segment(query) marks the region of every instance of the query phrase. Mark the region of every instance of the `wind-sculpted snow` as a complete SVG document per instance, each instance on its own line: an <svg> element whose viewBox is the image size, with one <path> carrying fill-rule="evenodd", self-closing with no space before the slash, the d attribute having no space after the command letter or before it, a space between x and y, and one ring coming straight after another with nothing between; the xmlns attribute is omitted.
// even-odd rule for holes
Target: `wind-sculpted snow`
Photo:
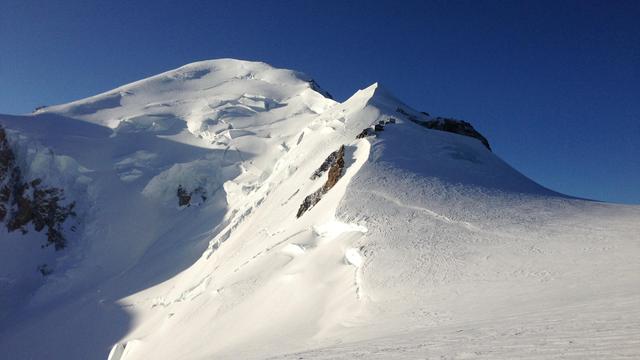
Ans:
<svg viewBox="0 0 640 360"><path fill-rule="evenodd" d="M195 63L76 102L44 108L29 116L0 115L0 122L21 145L16 147L21 170L65 191L65 196L79 203L78 230L64 251L24 247L19 234L0 234L0 352L13 359L46 358L130 360L140 359L457 358L640 358L639 290L640 210L636 207L577 200L545 189L507 165L476 138L421 126L413 120L432 118L409 107L376 83L339 104L310 78L295 71L276 69L263 63L224 59ZM319 190L323 194L299 216L300 205ZM44 260L50 267L45 278L37 269Z"/></svg>

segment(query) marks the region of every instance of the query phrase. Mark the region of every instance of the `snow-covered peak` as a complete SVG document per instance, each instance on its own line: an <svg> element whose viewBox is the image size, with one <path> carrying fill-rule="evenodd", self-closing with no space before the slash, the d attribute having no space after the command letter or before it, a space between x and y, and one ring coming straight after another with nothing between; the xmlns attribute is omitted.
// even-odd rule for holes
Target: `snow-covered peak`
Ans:
<svg viewBox="0 0 640 360"><path fill-rule="evenodd" d="M160 133L176 133L187 127L195 136L210 136L209 126L225 118L240 117L256 117L260 113L283 107L289 107L289 112L302 113L319 113L335 104L311 78L299 72L275 68L265 63L228 59L218 59L192 63L170 71L128 84L98 95L66 104L47 107L37 113L54 113L73 118L87 121L114 129L118 132L145 131Z"/></svg>
<svg viewBox="0 0 640 360"><path fill-rule="evenodd" d="M391 107L399 105L404 103L399 100L387 89L377 82L375 82L367 87L357 91L344 103L352 104L353 107L356 104L360 104L363 106L369 104L381 107Z"/></svg>
<svg viewBox="0 0 640 360"><path fill-rule="evenodd" d="M607 358L614 353L637 359L637 347L617 347L617 339L633 345L638 311L638 209L572 199L550 192L510 167L489 149L488 142L467 122L429 116L410 107L377 83L358 91L342 104L330 99L307 75L257 62L222 59L197 62L68 104L48 107L29 116L0 115L4 139L0 146L0 211L27 233L0 231L0 353L17 359L44 358L129 360L154 358L179 359L411 357L469 358L482 353L491 358L512 358L527 354ZM42 249L45 225L65 235L64 250ZM554 337L571 341L547 341Z"/></svg>

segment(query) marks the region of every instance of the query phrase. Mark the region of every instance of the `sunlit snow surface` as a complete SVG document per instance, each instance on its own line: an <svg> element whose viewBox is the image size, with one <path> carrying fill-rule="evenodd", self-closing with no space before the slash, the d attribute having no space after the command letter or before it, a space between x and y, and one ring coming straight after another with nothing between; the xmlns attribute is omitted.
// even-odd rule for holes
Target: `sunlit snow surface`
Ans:
<svg viewBox="0 0 640 360"><path fill-rule="evenodd" d="M569 198L543 188L515 171L473 138L421 128L396 111L398 107L422 117L375 83L340 104L314 91L308 77L297 72L275 69L266 64L225 59L196 63L89 98L22 116L0 115L28 178L44 177L46 182L64 188L69 197L78 201L78 227L65 250L40 249L45 235L31 231L26 234L0 232L0 354L9 359L406 359L563 359L640 358L640 208ZM318 204L297 219L296 214L304 198L322 186L328 175L311 181L311 176L329 154L345 144L345 174ZM208 196L188 207L178 207L177 187L202 188ZM354 139L364 128L391 117L398 119L373 138ZM35 269L40 263L50 263L54 273L44 278Z"/></svg>

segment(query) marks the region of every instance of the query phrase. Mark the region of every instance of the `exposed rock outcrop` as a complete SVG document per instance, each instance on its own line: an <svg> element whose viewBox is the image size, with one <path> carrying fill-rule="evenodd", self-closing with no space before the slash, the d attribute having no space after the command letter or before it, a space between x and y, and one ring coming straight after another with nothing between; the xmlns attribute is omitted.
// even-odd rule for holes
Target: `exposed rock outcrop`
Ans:
<svg viewBox="0 0 640 360"><path fill-rule="evenodd" d="M334 165L340 156L340 151L344 152L344 145L341 148L331 153L323 162L318 169L316 169L310 177L311 180L314 180L320 177L328 170Z"/></svg>
<svg viewBox="0 0 640 360"><path fill-rule="evenodd" d="M11 206L10 200L12 199L13 188L21 182L21 176L20 169L15 164L15 157L6 137L6 131L0 126L0 221L4 221L8 214Z"/></svg>
<svg viewBox="0 0 640 360"><path fill-rule="evenodd" d="M188 207L192 205L199 205L203 203L207 200L207 196L206 191L202 187L198 187L192 191L189 191L181 185L179 185L177 190L178 204L181 207Z"/></svg>
<svg viewBox="0 0 640 360"><path fill-rule="evenodd" d="M384 130L385 126L388 124L395 124L397 119L393 118L388 118L386 119L380 120L375 124L368 128L363 129L361 133L359 133L356 137L356 139L365 138L370 136L374 136L375 137L377 132L385 131Z"/></svg>
<svg viewBox="0 0 640 360"><path fill-rule="evenodd" d="M42 186L42 179L35 179L29 182L24 181L20 168L16 163L15 155L9 144L5 130L0 126L0 221L4 222L8 232L19 230L23 233L28 233L27 226L32 225L36 231L40 232L47 228L47 242L46 246L53 245L57 251L66 247L66 239L63 234L63 225L69 216L74 217L75 201L62 206L65 199L63 189Z"/></svg>
<svg viewBox="0 0 640 360"><path fill-rule="evenodd" d="M334 99L332 95L327 91L321 88L315 80L312 79L308 81L309 84L311 89L317 92L323 96L329 99Z"/></svg>
<svg viewBox="0 0 640 360"><path fill-rule="evenodd" d="M321 200L323 195L327 193L339 180L343 176L345 163L344 160L344 153L345 149L343 144L338 150L331 153L323 163L319 169L318 168L314 174L320 173L316 178L322 175L326 170L321 170L324 166L328 167L328 176L327 180L323 185L323 186L305 198L300 206L296 216L298 218L302 216L305 212L317 204ZM312 174L312 179L316 179L313 176Z"/></svg>
<svg viewBox="0 0 640 360"><path fill-rule="evenodd" d="M406 116L411 121L426 128L436 130L449 132L453 133L478 139L485 147L491 151L490 145L487 139L481 134L468 122L451 118L438 117L428 120L422 120L403 109L398 106L397 112ZM426 116L430 115L425 112L420 113Z"/></svg>
<svg viewBox="0 0 640 360"><path fill-rule="evenodd" d="M336 160L332 165L329 170L328 174L328 178L324 185L323 185L322 189L324 189L324 193L328 192L338 181L342 177L345 163L344 160L344 154L345 148L342 144L338 151L337 155Z"/></svg>
<svg viewBox="0 0 640 360"><path fill-rule="evenodd" d="M356 139L365 138L371 136L375 136L375 134L372 128L364 128L361 133L359 133L356 137Z"/></svg>
<svg viewBox="0 0 640 360"><path fill-rule="evenodd" d="M433 120L418 123L421 125L431 129L449 132L454 133L461 135L475 138L481 141L484 146L488 149L491 150L488 140L476 130L475 130L471 124L465 121L448 118L437 117Z"/></svg>

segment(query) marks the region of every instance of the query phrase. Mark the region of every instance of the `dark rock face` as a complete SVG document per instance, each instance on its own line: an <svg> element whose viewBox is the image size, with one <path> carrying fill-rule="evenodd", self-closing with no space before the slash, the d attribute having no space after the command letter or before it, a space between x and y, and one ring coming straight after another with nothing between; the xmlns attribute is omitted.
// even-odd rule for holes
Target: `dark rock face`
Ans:
<svg viewBox="0 0 640 360"><path fill-rule="evenodd" d="M179 206L185 206L189 205L191 200L191 195L181 186L183 185L179 185L177 192L178 202Z"/></svg>
<svg viewBox="0 0 640 360"><path fill-rule="evenodd" d="M344 160L344 153L345 149L343 144L338 150L338 154L336 160L332 165L329 170L328 174L328 178L322 188L324 189L324 193L328 192L338 181L342 177L345 163Z"/></svg>
<svg viewBox="0 0 640 360"><path fill-rule="evenodd" d="M374 131L370 128L366 128L362 130L362 132L357 135L356 138L357 139L365 138L371 136L375 136L375 135Z"/></svg>
<svg viewBox="0 0 640 360"><path fill-rule="evenodd" d="M204 203L207 199L206 191L202 187L198 187L192 191L188 191L181 185L179 185L177 190L178 204L181 207L188 207L195 204L191 201L198 198L202 201L198 201L198 204Z"/></svg>
<svg viewBox="0 0 640 360"><path fill-rule="evenodd" d="M356 139L364 138L372 136L377 136L376 132L380 132L384 131L385 126L389 124L395 124L397 119L393 118L387 118L389 119L384 119L379 121L375 124L368 128L363 129L361 133L359 133L356 137Z"/></svg>
<svg viewBox="0 0 640 360"><path fill-rule="evenodd" d="M436 119L424 122L418 123L421 125L431 129L449 132L454 133L461 135L475 138L481 141L484 146L491 151L491 148L487 139L476 130L475 130L471 124L465 121L447 118L438 117Z"/></svg>
<svg viewBox="0 0 640 360"><path fill-rule="evenodd" d="M11 205L10 201L12 198L13 188L21 182L21 176L19 168L15 164L15 157L13 152L9 146L4 129L0 127L0 221L4 221L5 217L7 216Z"/></svg>
<svg viewBox="0 0 640 360"><path fill-rule="evenodd" d="M319 168L314 171L310 178L312 180L314 180L322 176L326 171L330 169L331 166L335 164L335 163L338 159L340 155L340 150L344 151L344 147L341 147L341 148L331 153L324 161L320 166Z"/></svg>
<svg viewBox="0 0 640 360"><path fill-rule="evenodd" d="M422 120L399 107L395 110L406 117L411 121L426 128L436 130L449 132L453 133L478 139L487 149L491 151L491 148L488 141L484 136L474 129L472 125L466 121L449 118L437 117L431 120ZM421 112L424 116L429 116L429 114L425 112Z"/></svg>
<svg viewBox="0 0 640 360"><path fill-rule="evenodd" d="M308 82L312 90L316 91L317 92L326 98L334 100L332 99L334 99L332 95L328 92L320 87L316 81L312 79Z"/></svg>
<svg viewBox="0 0 640 360"><path fill-rule="evenodd" d="M305 198L300 206L298 211L296 215L297 218L299 218L308 210L317 204L321 199L323 194L321 190L323 189L321 188L306 197Z"/></svg>
<svg viewBox="0 0 640 360"><path fill-rule="evenodd" d="M5 130L0 126L0 221L4 221L6 227L9 232L20 230L23 234L28 232L27 228L30 223L38 233L47 228L47 242L45 246L54 245L56 250L62 250L66 245L66 239L63 234L62 227L68 217L75 217L75 201L65 205L60 204L64 201L64 193L63 189L42 186L42 182L39 178L29 182L24 182L20 169L15 162L15 155L9 145Z"/></svg>
<svg viewBox="0 0 640 360"><path fill-rule="evenodd" d="M408 112L400 107L399 107L395 110L399 113L406 116L411 120L413 121L417 121L418 119L413 115L412 115ZM423 114L427 114L428 113L422 112Z"/></svg>
<svg viewBox="0 0 640 360"><path fill-rule="evenodd" d="M312 180L322 175L326 170L320 171L324 165L328 163L328 179L323 186L305 198L300 206L296 216L298 218L302 216L305 212L317 204L321 200L323 195L327 193L339 180L343 176L345 163L344 160L344 153L345 149L343 144L338 150L331 153L321 166L314 174L318 173L321 174L314 178L312 177Z"/></svg>

